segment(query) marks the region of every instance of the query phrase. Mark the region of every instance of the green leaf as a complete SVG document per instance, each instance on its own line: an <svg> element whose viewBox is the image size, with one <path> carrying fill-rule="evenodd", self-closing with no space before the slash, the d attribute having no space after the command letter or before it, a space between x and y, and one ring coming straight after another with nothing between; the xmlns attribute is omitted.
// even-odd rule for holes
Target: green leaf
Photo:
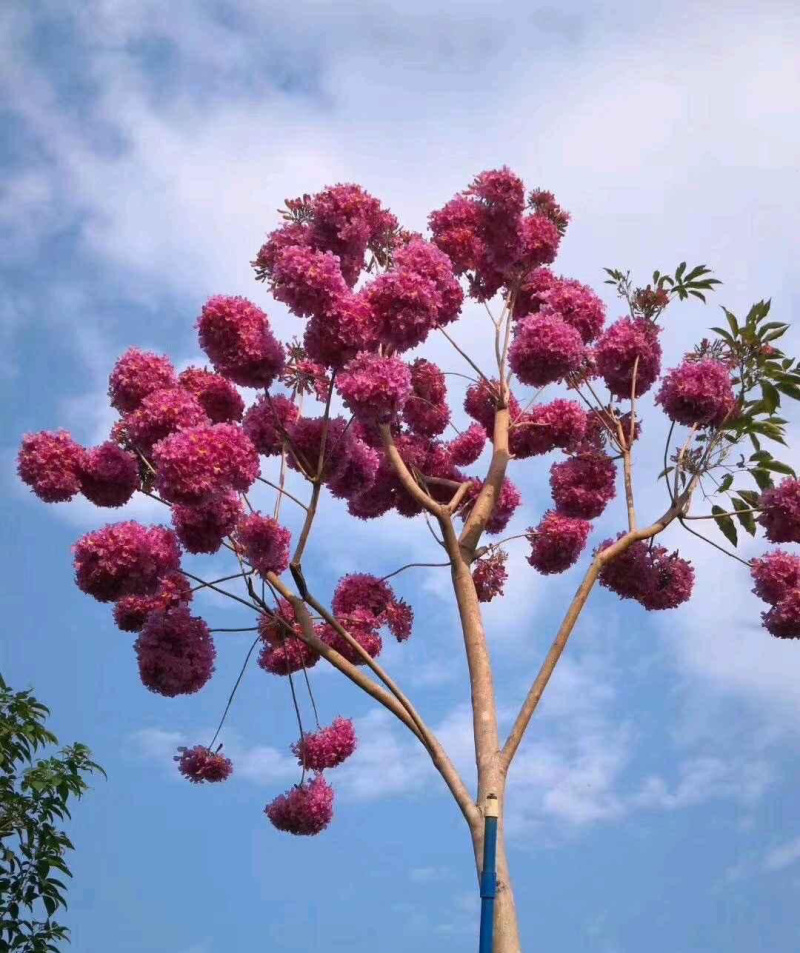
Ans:
<svg viewBox="0 0 800 953"><path fill-rule="evenodd" d="M788 465L775 460L761 462L760 466L765 469L782 474L789 475L794 477L796 474L792 467Z"/></svg>
<svg viewBox="0 0 800 953"><path fill-rule="evenodd" d="M766 343L770 341L775 340L781 337L785 334L788 329L788 325L783 327L769 332L761 337L762 343Z"/></svg>
<svg viewBox="0 0 800 953"><path fill-rule="evenodd" d="M745 503L734 497L732 501L735 510L737 511L736 516L743 528L752 536L756 536L756 525L753 513Z"/></svg>
<svg viewBox="0 0 800 953"><path fill-rule="evenodd" d="M768 413L771 414L780 406L780 394L774 385L765 380L761 382L761 390L764 404Z"/></svg>
<svg viewBox="0 0 800 953"><path fill-rule="evenodd" d="M732 485L733 481L733 474L726 474L722 480L719 486L719 492L727 492Z"/></svg>
<svg viewBox="0 0 800 953"><path fill-rule="evenodd" d="M675 275L676 281L680 281L682 276L686 269L686 265L687 265L686 261L682 261L676 270Z"/></svg>
<svg viewBox="0 0 800 953"><path fill-rule="evenodd" d="M717 326L709 328L716 333L725 340L728 344L734 345L735 341L729 332Z"/></svg>
<svg viewBox="0 0 800 953"><path fill-rule="evenodd" d="M775 384L776 389L782 393L796 400L800 400L800 386L791 383L779 382Z"/></svg>
<svg viewBox="0 0 800 953"><path fill-rule="evenodd" d="M712 514L720 530L727 539L736 547L738 543L738 536L735 525L731 517L720 507L716 505L712 507Z"/></svg>
<svg viewBox="0 0 800 953"><path fill-rule="evenodd" d="M728 310L723 308L729 325L734 336L738 335L739 331L739 326L737 320L733 314Z"/></svg>
<svg viewBox="0 0 800 953"><path fill-rule="evenodd" d="M750 473L761 490L765 490L773 487L774 483L768 471L761 468L754 468Z"/></svg>

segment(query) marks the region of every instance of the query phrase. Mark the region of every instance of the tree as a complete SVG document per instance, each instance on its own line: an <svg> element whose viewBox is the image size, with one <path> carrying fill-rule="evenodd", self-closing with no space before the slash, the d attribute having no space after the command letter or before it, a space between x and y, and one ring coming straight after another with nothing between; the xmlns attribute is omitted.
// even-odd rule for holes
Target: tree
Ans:
<svg viewBox="0 0 800 953"><path fill-rule="evenodd" d="M34 755L44 746L57 744L57 738L43 725L50 711L28 691L14 693L0 676L0 951L20 951L24 953L42 953L58 950L57 941L68 940L68 929L52 919L60 907L66 908L65 885L60 876L72 877L65 856L74 846L59 825L70 816L68 802L71 797L79 798L89 788L83 776L103 770L90 759L90 750L81 744L68 746L47 758L33 762Z"/></svg>
<svg viewBox="0 0 800 953"><path fill-rule="evenodd" d="M704 297L720 283L704 265L653 275L650 283L637 287L625 271L605 269L628 313L606 327L605 305L591 288L549 270L570 219L550 192L526 192L520 179L505 168L484 173L429 218L431 240L400 228L395 217L357 185L338 185L286 202L281 226L270 233L252 265L273 296L306 322L304 338L285 347L274 337L266 314L247 298L219 296L208 299L197 322L200 344L214 370L192 367L178 375L167 357L130 348L110 374L110 402L121 413L108 442L87 451L62 430L26 436L19 455L19 476L44 500L66 500L81 492L99 506L120 506L139 490L171 509L172 529L120 522L84 536L74 549L77 586L100 601L113 603L118 627L139 633L135 645L142 681L149 690L170 696L198 691L211 678L215 652L211 629L188 609L193 592L206 586L226 594L252 612L255 637L244 664L259 644L258 665L290 680L301 735L295 745L301 782L265 808L275 828L297 834L319 834L332 818L333 794L326 773L352 754L357 740L349 720L305 732L293 679L323 660L395 715L427 751L466 821L480 874L485 799L496 794L500 812L495 950L516 953L520 944L502 828L507 775L524 734L592 589L597 583L653 612L675 608L690 598L695 576L690 562L655 541L673 523L737 559L736 553L696 530L697 520L712 520L734 546L738 528L777 543L800 541L800 481L763 446L785 443L781 399L800 397L799 366L774 346L788 325L769 319L770 302L758 302L742 321L726 310L725 322L662 378L655 400L672 423L663 453L664 510L638 521L634 493L633 451L642 438L641 399L660 380L662 321L674 302ZM415 705L378 660L382 629L404 642L411 633L413 609L397 597L387 577L361 572L343 577L329 600L315 585L305 561L326 488L356 520L374 520L393 510L415 521L442 554L419 566L449 566L471 682L477 789L472 792ZM615 539L600 540L508 737L501 740L482 604L502 595L507 574L505 544L517 535L529 539L531 570L546 575L568 571L586 548L593 521L615 497L618 466L622 471L624 523ZM776 638L800 637L800 558L777 549L750 565L758 593L771 605L763 624ZM538 524L492 543L483 540L505 532L521 499L508 475L509 465L557 451L563 456L551 466L552 505ZM449 342L459 363L452 382L467 380L464 430L452 420L444 371L428 359L406 355L434 336ZM219 731L210 744L182 750L177 758L181 772L194 783L225 780L234 767L215 745ZM492 346L475 359L450 333L468 298L474 319L488 317ZM233 570L225 578L209 580L181 568L181 548L192 554L229 551ZM255 510L246 494L258 481L277 495L270 515ZM281 506L299 506L305 518L296 540L280 522ZM705 513L691 512L698 497L729 500ZM307 483L307 497L287 489L289 470ZM238 386L260 392L246 412ZM262 476L260 455L272 461L277 472ZM463 470L480 462L486 449L487 464L474 476ZM546 403L541 392L550 386L561 389ZM309 416L312 399L323 408ZM789 478L773 487L775 473Z"/></svg>

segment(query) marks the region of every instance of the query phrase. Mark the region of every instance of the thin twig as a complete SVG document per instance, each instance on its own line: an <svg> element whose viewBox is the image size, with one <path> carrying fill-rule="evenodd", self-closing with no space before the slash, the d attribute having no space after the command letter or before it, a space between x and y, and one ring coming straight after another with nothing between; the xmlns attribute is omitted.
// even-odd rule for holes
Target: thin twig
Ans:
<svg viewBox="0 0 800 953"><path fill-rule="evenodd" d="M390 573L380 578L384 581L410 568L419 567L443 567L450 566L450 561L446 562L435 563L429 562L417 562L409 563Z"/></svg>
<svg viewBox="0 0 800 953"><path fill-rule="evenodd" d="M278 501L283 496L288 498L307 511L308 509L307 505L305 504L296 497L276 484L260 476L256 478L263 483L278 491L279 496ZM277 514L273 518L277 519ZM279 512L279 508L276 512Z"/></svg>
<svg viewBox="0 0 800 953"><path fill-rule="evenodd" d="M470 365L482 379L488 383L489 380L482 370L475 363L459 346L442 327L438 327L440 331L456 350Z"/></svg>
<svg viewBox="0 0 800 953"><path fill-rule="evenodd" d="M201 578L196 576L184 569L182 569L183 574L197 582L201 583L205 586L244 605L250 609L254 609L259 612L263 611L254 604L243 599L236 595L218 587L212 583L207 582Z"/></svg>
<svg viewBox="0 0 800 953"><path fill-rule="evenodd" d="M678 520L681 526L691 534L704 541L722 553L738 561L749 568L750 562L729 551L722 546L686 525L683 518L679 516Z"/></svg>
<svg viewBox="0 0 800 953"><path fill-rule="evenodd" d="M232 703L236 692L243 677L250 657L255 647L261 641L259 636L253 642L250 647L235 683L230 694L222 716L210 745L207 747L210 751L215 743L223 726Z"/></svg>

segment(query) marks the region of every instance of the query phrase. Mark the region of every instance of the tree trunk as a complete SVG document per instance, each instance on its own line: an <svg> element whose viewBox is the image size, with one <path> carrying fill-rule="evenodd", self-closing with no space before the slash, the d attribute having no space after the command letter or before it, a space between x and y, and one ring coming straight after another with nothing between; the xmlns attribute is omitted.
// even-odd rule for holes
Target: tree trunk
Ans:
<svg viewBox="0 0 800 953"><path fill-rule="evenodd" d="M498 834L497 865L497 893L495 901L494 934L493 953L521 953L521 947L515 902L509 873L503 832L499 829Z"/></svg>

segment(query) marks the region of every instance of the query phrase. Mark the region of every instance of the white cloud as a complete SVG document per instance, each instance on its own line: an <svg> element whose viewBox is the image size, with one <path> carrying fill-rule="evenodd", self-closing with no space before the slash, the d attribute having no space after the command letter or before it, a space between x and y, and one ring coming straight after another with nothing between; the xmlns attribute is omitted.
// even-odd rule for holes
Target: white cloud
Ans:
<svg viewBox="0 0 800 953"><path fill-rule="evenodd" d="M800 836L769 851L765 857L763 863L763 869L767 872L773 872L782 870L800 861Z"/></svg>

